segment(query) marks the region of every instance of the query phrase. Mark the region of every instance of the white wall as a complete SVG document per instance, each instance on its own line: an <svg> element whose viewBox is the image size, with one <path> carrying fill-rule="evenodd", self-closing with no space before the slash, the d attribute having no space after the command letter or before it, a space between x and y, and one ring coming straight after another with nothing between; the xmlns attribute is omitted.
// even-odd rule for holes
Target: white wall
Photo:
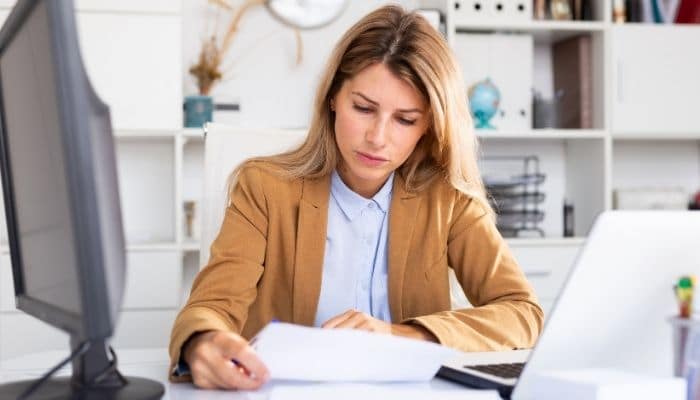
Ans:
<svg viewBox="0 0 700 400"><path fill-rule="evenodd" d="M332 48L345 30L367 13L388 2L380 0L351 1L341 17L329 26L316 30L302 32L304 51L301 65L295 66L295 32L276 21L262 6L249 10L241 21L239 30L229 51L225 65L230 67L225 74L224 81L217 84L211 93L217 102L240 102L240 111L218 122L234 123L240 126L275 127L291 128L307 126L310 118L311 105L319 77ZM186 71L197 59L202 40L215 24L217 8L208 4L206 0L183 0L183 64ZM185 71L183 75L184 94L197 94L194 78ZM233 16L221 11L219 21L220 30L224 30ZM405 1L398 2L407 7L415 6L416 1ZM242 0L230 0L234 4L241 4Z"/></svg>

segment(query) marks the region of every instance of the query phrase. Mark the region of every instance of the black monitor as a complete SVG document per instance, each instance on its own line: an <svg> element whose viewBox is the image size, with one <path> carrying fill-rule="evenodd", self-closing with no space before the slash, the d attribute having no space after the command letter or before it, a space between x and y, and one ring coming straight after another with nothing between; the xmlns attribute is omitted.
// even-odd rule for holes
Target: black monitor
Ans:
<svg viewBox="0 0 700 400"><path fill-rule="evenodd" d="M139 378L123 377L116 368L116 356L107 343L114 332L123 296L126 270L125 244L121 217L114 146L108 107L96 95L84 70L80 53L72 0L19 0L0 31L0 167L17 308L68 333L71 353L63 363L72 362L72 378L50 379L54 371L49 371L41 381L14 382L0 385L0 398L57 399L149 399L162 397L164 387L157 382Z"/></svg>

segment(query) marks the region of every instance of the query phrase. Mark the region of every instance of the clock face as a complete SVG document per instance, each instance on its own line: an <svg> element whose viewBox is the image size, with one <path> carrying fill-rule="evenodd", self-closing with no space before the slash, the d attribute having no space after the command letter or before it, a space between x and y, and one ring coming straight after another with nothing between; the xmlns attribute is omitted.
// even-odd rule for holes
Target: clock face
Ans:
<svg viewBox="0 0 700 400"><path fill-rule="evenodd" d="M342 12L347 4L347 0L267 0L266 5L272 14L279 20L285 24L300 29L312 29L324 26L335 20Z"/></svg>

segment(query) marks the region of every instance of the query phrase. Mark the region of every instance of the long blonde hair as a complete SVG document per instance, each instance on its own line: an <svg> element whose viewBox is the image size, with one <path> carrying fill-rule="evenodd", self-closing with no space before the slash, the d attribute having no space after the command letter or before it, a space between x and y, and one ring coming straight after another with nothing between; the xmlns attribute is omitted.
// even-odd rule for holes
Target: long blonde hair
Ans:
<svg viewBox="0 0 700 400"><path fill-rule="evenodd" d="M403 176L408 191L419 191L425 188L436 178L446 179L454 188L478 201L493 216L493 211L487 200L477 163L478 145L468 107L465 87L458 65L445 40L422 16L395 5L388 5L371 12L348 30L337 44L327 64L316 93L313 114L307 137L298 148L278 155L252 158L243 163L232 172L229 178L229 197L240 169L252 163L263 165L290 179L303 178L315 178L328 175L337 167L340 157L334 134L335 115L330 109L330 100L335 97L344 82L370 65L382 63L399 78L405 81L422 94L429 104L431 123L426 134L422 136L411 155L396 172Z"/></svg>

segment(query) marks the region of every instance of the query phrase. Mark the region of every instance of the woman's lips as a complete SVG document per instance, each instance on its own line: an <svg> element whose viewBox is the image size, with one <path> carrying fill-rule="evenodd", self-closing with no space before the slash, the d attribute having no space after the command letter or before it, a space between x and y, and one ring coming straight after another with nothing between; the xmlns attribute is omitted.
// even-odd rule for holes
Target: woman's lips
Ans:
<svg viewBox="0 0 700 400"><path fill-rule="evenodd" d="M370 166L378 166L383 164L387 162L388 160L378 156L356 151L357 157L363 164Z"/></svg>

